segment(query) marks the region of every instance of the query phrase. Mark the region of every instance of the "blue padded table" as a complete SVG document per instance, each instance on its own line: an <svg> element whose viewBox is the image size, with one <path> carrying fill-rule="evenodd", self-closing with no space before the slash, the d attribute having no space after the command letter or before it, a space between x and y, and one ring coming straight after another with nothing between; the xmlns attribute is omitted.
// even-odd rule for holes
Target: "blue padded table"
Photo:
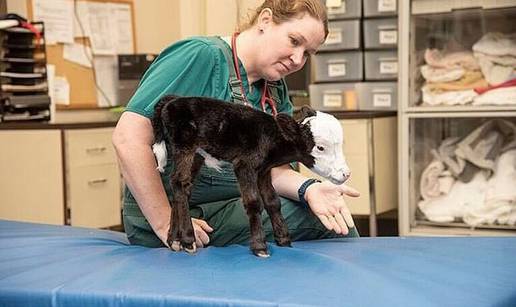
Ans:
<svg viewBox="0 0 516 307"><path fill-rule="evenodd" d="M303 242L295 242L293 248L281 248L270 244L272 257L264 259L253 256L247 246L213 247L202 249L194 256L183 253L174 253L164 248L152 249L129 245L124 233L83 228L26 223L0 220L0 306L189 306L440 306L516 306L516 238L424 238L420 237L339 239Z"/></svg>

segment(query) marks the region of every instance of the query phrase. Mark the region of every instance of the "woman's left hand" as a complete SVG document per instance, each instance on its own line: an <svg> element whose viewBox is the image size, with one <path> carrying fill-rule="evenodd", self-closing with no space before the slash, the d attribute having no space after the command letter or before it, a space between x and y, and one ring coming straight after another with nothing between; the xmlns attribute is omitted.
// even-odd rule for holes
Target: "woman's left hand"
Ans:
<svg viewBox="0 0 516 307"><path fill-rule="evenodd" d="M360 196L360 193L354 189L344 184L336 185L328 181L326 181L319 183L315 183L309 186L305 194L305 197L312 211L319 219L326 228L334 231L338 234L348 234L350 228L354 227L354 223L350 212L345 202L344 195L354 197Z"/></svg>

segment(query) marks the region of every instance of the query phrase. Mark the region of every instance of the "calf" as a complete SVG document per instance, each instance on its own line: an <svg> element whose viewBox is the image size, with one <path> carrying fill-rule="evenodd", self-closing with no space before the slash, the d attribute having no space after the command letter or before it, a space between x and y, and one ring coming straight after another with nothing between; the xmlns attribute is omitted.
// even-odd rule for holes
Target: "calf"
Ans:
<svg viewBox="0 0 516 307"><path fill-rule="evenodd" d="M191 254L196 251L194 232L189 213L188 206L193 180L203 164L219 170L221 161L231 162L240 187L243 203L249 218L251 235L250 248L255 255L267 258L268 254L260 216L264 207L272 222L275 240L279 246L290 246L291 242L286 224L280 212L280 201L271 183L271 168L295 161L300 162L313 171L337 184L342 183L349 177L350 172L342 153L343 138L341 126L336 117L304 107L300 112L298 122L286 114L280 113L275 117L250 107L208 98L164 96L157 104L152 122L155 139L153 147L158 163L158 171L163 172L167 158L167 150L175 165L170 180L173 195L171 205L172 211L167 242L174 251L184 249Z"/></svg>

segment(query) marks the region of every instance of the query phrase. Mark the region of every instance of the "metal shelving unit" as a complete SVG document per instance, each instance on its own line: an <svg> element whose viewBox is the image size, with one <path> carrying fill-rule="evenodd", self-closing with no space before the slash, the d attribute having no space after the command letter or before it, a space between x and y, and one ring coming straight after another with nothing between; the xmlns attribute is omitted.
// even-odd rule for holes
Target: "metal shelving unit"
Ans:
<svg viewBox="0 0 516 307"><path fill-rule="evenodd" d="M398 26L400 36L398 89L400 100L398 115L399 163L399 235L516 235L516 227L505 225L479 225L472 227L460 220L449 222L431 222L422 215L417 205L421 197L419 190L420 179L423 170L432 158L428 149L435 149L439 142L450 136L463 136L481 124L491 119L504 119L516 125L516 102L511 105L486 105L478 106L470 105L451 106L445 105L431 106L422 104L420 89L423 81L418 67L423 63L422 50L437 44L435 38L439 39L439 33L436 29L464 31L455 37L464 37L463 41L457 42L471 50L471 46L486 33L492 31L501 31L507 33L516 33L516 0L472 0L450 1L426 0L400 0Z"/></svg>

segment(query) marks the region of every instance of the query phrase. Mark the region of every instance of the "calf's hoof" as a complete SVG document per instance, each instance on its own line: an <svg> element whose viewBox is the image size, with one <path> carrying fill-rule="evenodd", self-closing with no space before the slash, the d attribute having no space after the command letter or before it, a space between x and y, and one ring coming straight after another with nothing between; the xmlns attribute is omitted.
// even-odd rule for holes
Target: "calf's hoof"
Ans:
<svg viewBox="0 0 516 307"><path fill-rule="evenodd" d="M270 255L268 252L266 245L263 246L265 247L251 247L253 254L259 257L264 258L270 257Z"/></svg>
<svg viewBox="0 0 516 307"><path fill-rule="evenodd" d="M169 245L172 250L177 252L182 250L182 246L180 242L181 241L173 241L171 245L169 242Z"/></svg>
<svg viewBox="0 0 516 307"><path fill-rule="evenodd" d="M283 247L292 247L290 238L286 237L287 238L281 238L276 240L277 245Z"/></svg>
<svg viewBox="0 0 516 307"><path fill-rule="evenodd" d="M190 254L195 254L197 250L195 241L194 243L193 243L189 245L184 244L183 246L185 251Z"/></svg>

